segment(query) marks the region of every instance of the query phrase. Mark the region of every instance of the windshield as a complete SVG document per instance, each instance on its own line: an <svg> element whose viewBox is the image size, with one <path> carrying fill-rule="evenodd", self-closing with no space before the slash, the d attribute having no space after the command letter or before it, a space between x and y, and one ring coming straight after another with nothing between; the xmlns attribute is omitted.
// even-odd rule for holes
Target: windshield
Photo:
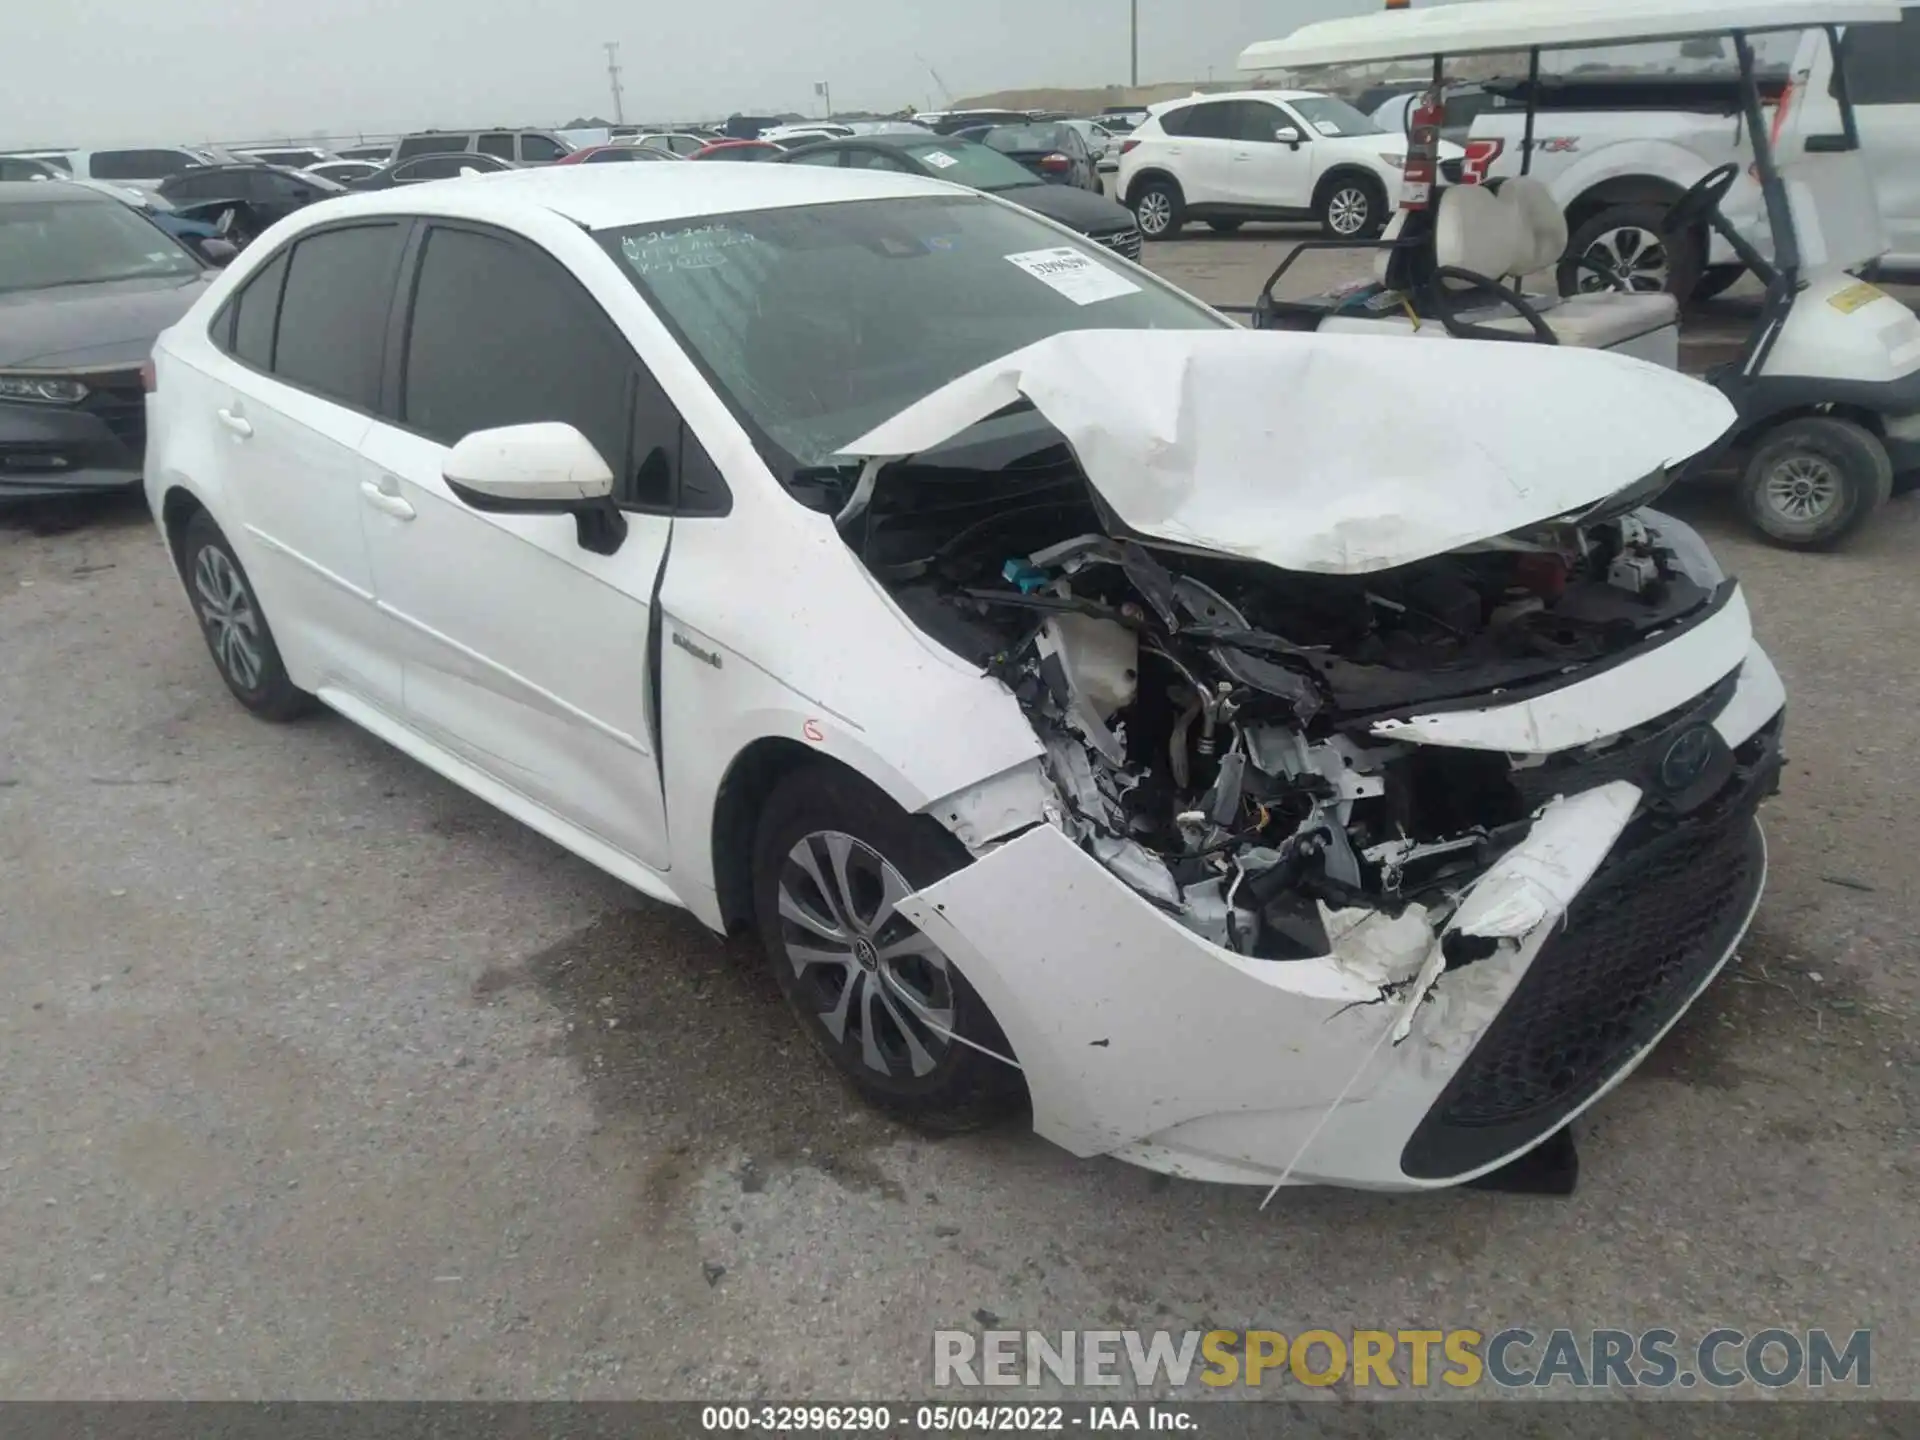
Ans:
<svg viewBox="0 0 1920 1440"><path fill-rule="evenodd" d="M1075 242L1021 210L963 196L927 196L778 209L603 231L598 237L689 350L746 425L773 446L776 470L832 464L842 446L962 374L1053 334L1086 329L1214 329L1230 325L1178 291L1113 260L1097 245Z"/></svg>
<svg viewBox="0 0 1920 1440"><path fill-rule="evenodd" d="M998 191L1040 183L1033 174L995 149L968 141L949 140L928 142L901 147L940 178L981 190Z"/></svg>
<svg viewBox="0 0 1920 1440"><path fill-rule="evenodd" d="M1328 95L1291 100L1287 102L1312 130L1328 138L1386 133L1372 119L1343 100Z"/></svg>
<svg viewBox="0 0 1920 1440"><path fill-rule="evenodd" d="M0 203L0 293L148 277L193 276L203 271L198 261L154 225L120 202L90 198L72 201Z"/></svg>

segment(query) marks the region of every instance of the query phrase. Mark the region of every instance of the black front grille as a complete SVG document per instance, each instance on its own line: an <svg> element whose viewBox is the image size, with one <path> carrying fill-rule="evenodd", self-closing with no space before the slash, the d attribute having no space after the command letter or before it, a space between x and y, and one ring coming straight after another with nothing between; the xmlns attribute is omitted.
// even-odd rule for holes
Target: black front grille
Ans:
<svg viewBox="0 0 1920 1440"><path fill-rule="evenodd" d="M79 408L97 416L114 436L137 458L144 455L146 431L144 392L137 369L81 376L90 389Z"/></svg>
<svg viewBox="0 0 1920 1440"><path fill-rule="evenodd" d="M1764 847L1753 812L1778 773L1777 735L1771 731L1759 746L1742 746L1742 769L1711 808L1678 823L1650 816L1634 822L1536 957L1509 999L1412 1136L1401 1157L1402 1169L1411 1177L1439 1180L1482 1168L1555 1128L1652 1040L1683 1006L1726 952L1748 913L1764 877Z"/></svg>
<svg viewBox="0 0 1920 1440"><path fill-rule="evenodd" d="M1098 242L1131 260L1138 261L1142 248L1142 236L1137 227L1094 237Z"/></svg>
<svg viewBox="0 0 1920 1440"><path fill-rule="evenodd" d="M1674 800L1696 801L1707 796L1690 794L1675 795L1661 781L1660 768L1670 748L1685 731L1712 721L1724 709L1737 687L1740 672L1738 667L1709 689L1673 710L1615 738L1604 748L1571 751L1538 765L1512 767L1509 778L1527 809L1535 809L1559 796L1580 793L1617 780L1627 780L1639 786L1651 806L1666 807ZM1709 774L1709 794L1728 778L1724 764L1715 766Z"/></svg>

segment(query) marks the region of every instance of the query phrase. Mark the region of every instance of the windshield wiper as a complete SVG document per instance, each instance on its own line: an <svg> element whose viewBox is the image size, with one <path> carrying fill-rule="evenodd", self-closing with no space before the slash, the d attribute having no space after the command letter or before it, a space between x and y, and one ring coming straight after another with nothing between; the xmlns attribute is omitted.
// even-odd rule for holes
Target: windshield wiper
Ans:
<svg viewBox="0 0 1920 1440"><path fill-rule="evenodd" d="M156 271L150 270L105 276L86 277L62 280L30 286L7 287L11 290L37 290L116 282L140 278L185 278L196 272L186 271Z"/></svg>

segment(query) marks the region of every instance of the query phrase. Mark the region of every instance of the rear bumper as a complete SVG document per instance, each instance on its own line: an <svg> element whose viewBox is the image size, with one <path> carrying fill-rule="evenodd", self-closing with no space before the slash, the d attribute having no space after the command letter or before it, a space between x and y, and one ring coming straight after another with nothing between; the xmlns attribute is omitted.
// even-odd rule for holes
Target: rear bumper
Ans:
<svg viewBox="0 0 1920 1440"><path fill-rule="evenodd" d="M0 401L0 504L124 489L140 483L144 461L145 429L143 402L137 390L130 394L102 388L75 407Z"/></svg>

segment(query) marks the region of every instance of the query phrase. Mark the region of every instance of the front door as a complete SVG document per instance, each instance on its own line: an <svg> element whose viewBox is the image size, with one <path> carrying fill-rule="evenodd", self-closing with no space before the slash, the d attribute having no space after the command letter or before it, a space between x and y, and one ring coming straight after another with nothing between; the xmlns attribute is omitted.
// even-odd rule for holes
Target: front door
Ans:
<svg viewBox="0 0 1920 1440"><path fill-rule="evenodd" d="M496 232L444 224L431 227L420 254L393 423L375 422L362 446L379 494L366 519L379 603L400 630L408 722L501 783L651 868L665 869L669 856L649 682L649 609L672 525L665 506L629 511L626 540L612 556L584 550L569 517L486 514L455 499L441 475L450 445L475 430L536 421L568 421L595 443L630 500L678 464L679 426L625 340L563 266L530 242Z"/></svg>
<svg viewBox="0 0 1920 1440"><path fill-rule="evenodd" d="M1920 269L1920 4L1907 7L1898 26L1870 25L1850 28L1843 44L1850 92L1855 104L1861 148L1872 181L1890 250L1885 262L1906 269Z"/></svg>
<svg viewBox="0 0 1920 1440"><path fill-rule="evenodd" d="M1232 148L1228 172L1233 201L1249 207L1303 210L1312 204L1314 132L1297 117L1267 101L1237 101L1239 138ZM1299 134L1295 143L1278 141L1276 132L1289 126Z"/></svg>

